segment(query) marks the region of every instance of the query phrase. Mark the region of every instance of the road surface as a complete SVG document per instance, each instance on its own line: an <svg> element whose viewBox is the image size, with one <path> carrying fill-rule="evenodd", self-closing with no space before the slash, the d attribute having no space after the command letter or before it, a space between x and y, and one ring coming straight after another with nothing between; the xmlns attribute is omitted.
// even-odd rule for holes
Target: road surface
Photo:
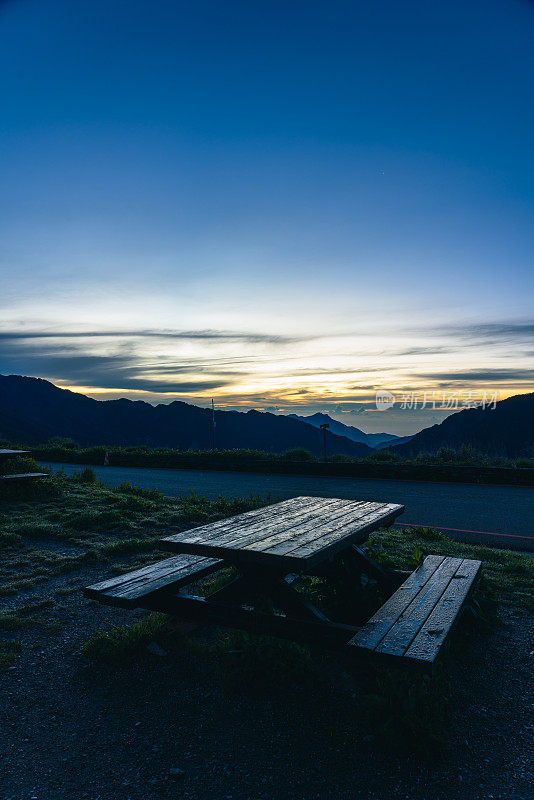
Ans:
<svg viewBox="0 0 534 800"><path fill-rule="evenodd" d="M393 502L405 505L406 510L397 523L407 524L430 525L441 529L453 539L473 543L534 552L533 512L534 508L534 488L523 487L411 481L321 477L298 475L273 475L245 472L155 469L90 465L102 482L111 487L118 486L124 481L147 488L157 488L166 495L177 496L188 494L190 490L208 499L214 499L220 494L228 496L270 495L274 498L288 498L300 495L306 495ZM43 464L54 469L63 468L68 475L80 470L84 465L49 463Z"/></svg>

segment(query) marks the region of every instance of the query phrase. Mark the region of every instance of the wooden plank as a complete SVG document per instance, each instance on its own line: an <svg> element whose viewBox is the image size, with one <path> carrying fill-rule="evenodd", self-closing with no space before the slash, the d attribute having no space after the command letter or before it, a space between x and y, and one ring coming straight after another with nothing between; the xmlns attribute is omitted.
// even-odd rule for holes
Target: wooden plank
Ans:
<svg viewBox="0 0 534 800"><path fill-rule="evenodd" d="M362 543L366 541L372 532L380 529L389 527L404 509L401 505L400 510L391 511L387 516L379 517L363 520L355 531L348 535L331 541L315 552L305 557L304 561L306 569L310 569L325 560L331 558L344 550L353 543ZM289 558L296 554L290 553Z"/></svg>
<svg viewBox="0 0 534 800"><path fill-rule="evenodd" d="M163 589L175 589L213 572L220 568L224 564L220 560L203 558L189 555L182 555L173 557L85 588L83 592L86 596L104 603L125 608L133 608L139 605L141 600L148 595Z"/></svg>
<svg viewBox="0 0 534 800"><path fill-rule="evenodd" d="M435 661L446 639L458 618L463 604L473 586L482 563L477 560L463 560L450 581L447 588L438 601L422 627L405 654L406 658L427 662L431 664Z"/></svg>
<svg viewBox="0 0 534 800"><path fill-rule="evenodd" d="M240 528L240 530L235 532L231 531L208 540L202 539L203 542L212 543L223 546L244 548L250 544L262 542L272 536L279 538L286 538L296 529L309 525L312 519L317 525L325 515L334 513L338 501L334 499L326 499L320 498L315 502L300 508L296 511L285 512L275 518L263 519L250 526Z"/></svg>
<svg viewBox="0 0 534 800"><path fill-rule="evenodd" d="M24 480L42 477L48 477L48 473L24 473L20 474L16 474L2 475L1 474L0 479L3 480L15 479Z"/></svg>
<svg viewBox="0 0 534 800"><path fill-rule="evenodd" d="M392 510L398 509L398 515L404 510L404 506L392 506L380 503L366 503L362 507L354 508L352 512L341 525L328 521L316 530L315 534L295 538L290 541L287 549L279 548L273 548L270 552L280 552L280 554L301 557L305 557L341 538L351 535L371 521L377 519L381 519L389 515Z"/></svg>
<svg viewBox="0 0 534 800"><path fill-rule="evenodd" d="M421 566L413 572L401 586L359 631L350 641L349 645L367 649L374 650L382 639L392 627L420 590L432 576L444 560L444 556L427 556Z"/></svg>
<svg viewBox="0 0 534 800"><path fill-rule="evenodd" d="M321 507L321 513L308 513L299 525L288 527L280 532L269 530L264 538L253 540L243 546L248 550L261 550L266 552L284 554L294 548L293 541L306 541L320 537L322 531L330 530L334 526L342 527L347 522L363 514L363 506L368 504L358 503L351 506L334 504L328 507Z"/></svg>
<svg viewBox="0 0 534 800"><path fill-rule="evenodd" d="M162 539L160 546L175 552L225 558L232 563L247 564L262 564L287 571L306 569L309 564L349 546L353 540L364 541L370 531L384 525L388 525L404 510L403 506L396 504L370 503L336 498L310 498L303 497L284 504L278 504L276 513L264 514L246 518L243 514L226 522L237 524L234 528L217 523Z"/></svg>
<svg viewBox="0 0 534 800"><path fill-rule="evenodd" d="M445 558L431 577L420 590L410 604L402 613L396 622L382 639L376 648L376 651L402 657L422 627L438 601L447 588L452 578L462 563L462 559L456 558Z"/></svg>
<svg viewBox="0 0 534 800"><path fill-rule="evenodd" d="M272 519L287 512L297 513L302 507L308 507L312 502L322 499L309 497L297 497L238 515L181 532L164 538L161 543L162 549L171 549L174 542L188 542L207 541L216 538L226 532L234 532L252 525L257 522L264 524L267 520Z"/></svg>

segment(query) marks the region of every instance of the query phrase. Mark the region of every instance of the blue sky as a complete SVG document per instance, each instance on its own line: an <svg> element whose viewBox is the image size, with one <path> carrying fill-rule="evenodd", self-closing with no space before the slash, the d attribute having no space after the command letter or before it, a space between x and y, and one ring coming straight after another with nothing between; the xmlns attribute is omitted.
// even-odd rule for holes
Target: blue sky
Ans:
<svg viewBox="0 0 534 800"><path fill-rule="evenodd" d="M122 396L166 402L176 398L203 404L214 396L219 406L329 412L367 429L409 432L441 419L450 409L373 412L375 389L390 389L394 394L498 391L500 397L534 389L534 157L534 3L523 0L463 0L459 2L155 2L8 0L0 5L0 279L0 372L37 375L102 398Z"/></svg>

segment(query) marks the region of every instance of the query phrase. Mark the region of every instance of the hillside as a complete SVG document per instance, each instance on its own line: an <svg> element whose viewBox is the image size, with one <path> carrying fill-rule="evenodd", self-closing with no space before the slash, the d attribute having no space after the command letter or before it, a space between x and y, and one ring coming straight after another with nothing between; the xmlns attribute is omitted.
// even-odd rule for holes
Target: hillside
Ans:
<svg viewBox="0 0 534 800"><path fill-rule="evenodd" d="M125 399L100 401L55 386L50 382L37 378L17 376L0 376L0 437L31 445L44 442L53 436L70 437L83 446L95 444L206 449L211 448L211 410L177 401L153 406L144 402ZM305 448L317 456L322 455L322 435L306 423L287 417L253 411L244 413L232 411L216 411L216 446L222 448L248 448L279 452L294 448ZM327 443L329 455L340 453L355 457L364 457L373 451L365 445L328 432Z"/></svg>
<svg viewBox="0 0 534 800"><path fill-rule="evenodd" d="M439 424L426 429L417 434L407 443L395 446L395 452L407 456L423 452L434 452L443 447L458 449L465 444L489 455L514 457L534 455L534 393L512 396L497 403L495 409L485 408L468 409L452 415Z"/></svg>
<svg viewBox="0 0 534 800"><path fill-rule="evenodd" d="M334 419L328 415L323 413L317 413L307 416L301 416L294 414L290 414L289 417L308 423L314 427L319 428L321 424L329 424L329 429L333 434L344 436L355 442L363 443L374 449L380 449L403 442L408 441L410 437L399 437L393 434L385 433L366 433L357 427L345 424Z"/></svg>

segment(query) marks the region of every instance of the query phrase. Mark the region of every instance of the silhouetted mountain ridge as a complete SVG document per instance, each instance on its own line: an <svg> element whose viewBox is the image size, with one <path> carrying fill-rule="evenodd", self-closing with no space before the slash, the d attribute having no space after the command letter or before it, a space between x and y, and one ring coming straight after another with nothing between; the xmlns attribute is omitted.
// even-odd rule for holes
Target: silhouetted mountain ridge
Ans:
<svg viewBox="0 0 534 800"><path fill-rule="evenodd" d="M415 435L408 443L399 445L395 449L400 454L408 456L423 452L435 452L442 447L449 447L457 450L465 444L489 455L513 457L534 455L534 393L513 396L497 403L495 409L489 407L463 410L448 417L441 423L428 428Z"/></svg>
<svg viewBox="0 0 534 800"><path fill-rule="evenodd" d="M101 401L60 388L41 378L0 375L0 437L28 444L42 443L55 436L70 437L83 446L102 444L129 446L170 447L184 449L209 449L211 445L211 410L179 401L153 406L143 401L133 401L125 398ZM317 456L322 455L322 435L311 426L298 420L257 411L240 412L219 410L215 412L216 426L216 447L221 448L248 448L280 453L292 448L304 448ZM355 457L363 457L373 451L365 445L328 432L327 443L329 454L340 453Z"/></svg>

